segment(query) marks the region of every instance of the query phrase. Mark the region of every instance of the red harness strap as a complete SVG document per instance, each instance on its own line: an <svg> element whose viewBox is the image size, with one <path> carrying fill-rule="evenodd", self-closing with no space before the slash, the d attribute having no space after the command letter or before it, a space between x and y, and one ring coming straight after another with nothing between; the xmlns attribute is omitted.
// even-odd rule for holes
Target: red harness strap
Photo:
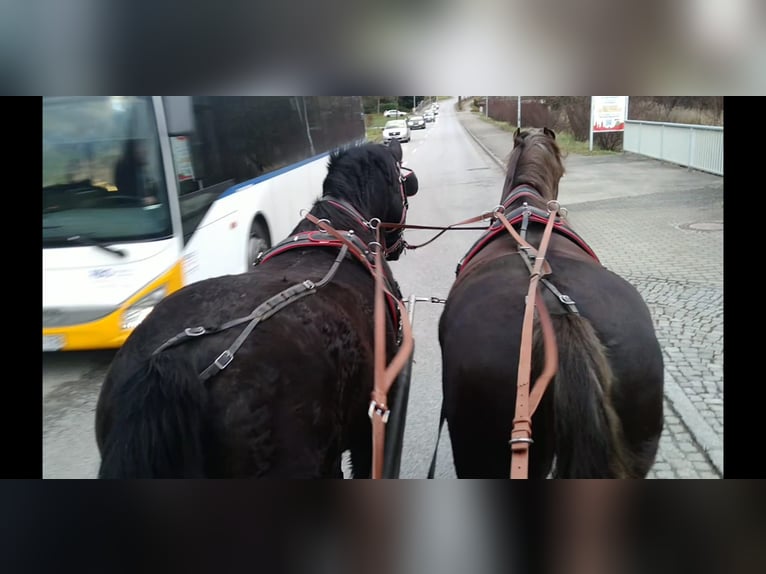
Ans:
<svg viewBox="0 0 766 574"><path fill-rule="evenodd" d="M262 264L276 256L294 249L303 249L307 247L318 247L339 249L345 244L349 247L349 251L370 273L374 278L376 274L375 267L366 256L361 247L352 240L344 238L338 238L327 232L319 230L301 232L290 237L281 243L275 246L258 260L258 265ZM384 277L386 284L385 292L389 310L395 324L399 324L397 298L392 292L393 290Z"/></svg>
<svg viewBox="0 0 766 574"><path fill-rule="evenodd" d="M456 271L457 276L471 259L488 244L506 231L503 225L494 225L481 237L480 237L464 257L458 264ZM553 224L553 230L571 240L597 261L599 260L596 254L587 244L583 239L567 226L565 222L557 218ZM529 216L529 220L544 224L548 224L548 219L540 216L533 212ZM520 223L523 218L523 213L520 213L507 220L512 226Z"/></svg>

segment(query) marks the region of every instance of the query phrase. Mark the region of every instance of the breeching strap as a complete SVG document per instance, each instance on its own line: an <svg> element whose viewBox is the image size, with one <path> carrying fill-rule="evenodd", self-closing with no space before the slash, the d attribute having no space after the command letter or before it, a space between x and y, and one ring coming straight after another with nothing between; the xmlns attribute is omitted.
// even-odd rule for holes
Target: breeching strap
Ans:
<svg viewBox="0 0 766 574"><path fill-rule="evenodd" d="M374 311L374 386L368 412L372 422L372 479L383 479L385 436L385 427L390 413L387 403L387 396L392 384L412 354L413 346L413 338L407 310L402 302L396 298L400 311L403 334L401 345L390 364L386 368L386 344L385 340L386 324L381 246L379 242L375 254L375 288ZM375 227L378 242L380 238L380 226Z"/></svg>
<svg viewBox="0 0 766 574"><path fill-rule="evenodd" d="M549 204L549 215L539 249L535 255L534 266L531 273L523 321L518 372L515 415L509 443L512 449L510 478L527 478L529 447L532 442L531 434L531 416L538 405L545 389L556 371L558 361L555 340L549 315L542 300L536 303L536 295L539 289L538 283L542 275L551 272L545 258L556 215L559 209L559 203L552 200ZM536 382L534 392L530 395L530 383L534 313L536 304L544 336L546 361L544 370ZM518 235L502 213L497 213L498 217L509 232L519 243L521 249L527 249L531 247Z"/></svg>

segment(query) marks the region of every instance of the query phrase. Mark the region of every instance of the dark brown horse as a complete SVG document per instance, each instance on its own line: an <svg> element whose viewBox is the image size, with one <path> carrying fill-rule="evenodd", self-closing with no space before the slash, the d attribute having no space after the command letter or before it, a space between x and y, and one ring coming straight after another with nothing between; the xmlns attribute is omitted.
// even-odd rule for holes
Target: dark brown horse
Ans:
<svg viewBox="0 0 766 574"><path fill-rule="evenodd" d="M381 235L382 248L374 244L373 217L385 222L405 222L407 199L397 161L391 150L379 144L368 144L332 154L320 200L289 237L263 256L252 272L215 278L190 285L162 301L131 335L114 359L101 390L96 413L96 437L102 460L98 476L104 478L197 477L248 477L303 478L342 477L341 455L350 449L354 477L370 477L372 438L368 409L373 385L374 249L382 249L390 261L398 258L404 247L401 229ZM389 291L386 333L387 362L395 354L400 333L398 300L401 296L386 262L382 261ZM352 245L317 227L316 220L325 220Z"/></svg>
<svg viewBox="0 0 766 574"><path fill-rule="evenodd" d="M647 306L635 287L600 264L588 245L560 218L552 232L546 255L550 273L538 282L537 303L544 304L552 320L558 354L557 371L532 418L529 478L544 478L552 471L555 478L645 477L654 462L663 425L663 358ZM510 438L514 419L522 326L531 273L519 244L498 220L464 257L440 320L439 335L442 350L444 407L458 477L509 477L511 462ZM516 131L501 198L506 218L528 243L539 249L547 217L547 201L557 199L559 182L564 172L562 157L552 130ZM536 381L545 363L539 316L535 314L530 381Z"/></svg>

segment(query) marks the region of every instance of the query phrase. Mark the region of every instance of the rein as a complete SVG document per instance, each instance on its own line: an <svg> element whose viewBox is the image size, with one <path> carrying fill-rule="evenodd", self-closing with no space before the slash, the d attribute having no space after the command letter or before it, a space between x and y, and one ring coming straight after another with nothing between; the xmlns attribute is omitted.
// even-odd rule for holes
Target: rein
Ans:
<svg viewBox="0 0 766 574"><path fill-rule="evenodd" d="M549 215L540 246L534 257L534 266L531 272L523 323L518 371L516 405L510 442L512 454L510 478L527 478L529 447L533 441L531 437L531 418L557 369L558 358L556 343L551 321L542 299L535 301L539 290L538 283L542 276L550 273L550 268L545 258L556 214L560 209L559 201L548 201ZM535 382L534 393L530 394L529 389L531 366L534 314L535 306L537 308L543 333L546 359L544 370ZM519 242L519 250L532 248L518 235L502 213L497 214L508 231Z"/></svg>
<svg viewBox="0 0 766 574"><path fill-rule="evenodd" d="M386 353L385 330L385 314L384 295L391 292L384 286L382 250L380 231L382 224L375 218L366 223L375 233L376 241L369 245L375 246L374 253L375 262L374 267L375 289L374 302L374 385L368 410L368 415L371 420L373 449L372 466L372 479L383 479L383 473L385 446L385 429L389 419L390 410L387 404L388 393L394 381L411 356L414 345L412 330L405 306L398 297L394 297L400 312L402 332L402 340L395 355L386 368L385 361ZM327 232L346 244L351 244L348 239L334 229L330 225L308 213L305 217Z"/></svg>
<svg viewBox="0 0 766 574"><path fill-rule="evenodd" d="M411 245L405 241L405 248L411 250L419 248L429 244L449 230L457 229L464 230L482 230L486 231L488 227L459 227L467 224L490 220L493 216L493 212L486 212L477 216L446 226L435 226L408 224L381 223L381 227L388 229L419 229L442 230L429 240L419 245Z"/></svg>
<svg viewBox="0 0 766 574"><path fill-rule="evenodd" d="M379 230L380 226L376 225L375 229L379 247L375 250L376 270L375 279L374 336L374 355L375 359L374 386L368 412L373 428L373 438L372 479L378 479L383 478L384 455L385 449L385 426L388 421L390 410L387 405L387 396L392 384L411 356L414 345L412 330L406 310L401 300L397 300L402 319L403 338L398 350L388 367L385 366L386 346L385 340L384 307L383 294L384 294Z"/></svg>

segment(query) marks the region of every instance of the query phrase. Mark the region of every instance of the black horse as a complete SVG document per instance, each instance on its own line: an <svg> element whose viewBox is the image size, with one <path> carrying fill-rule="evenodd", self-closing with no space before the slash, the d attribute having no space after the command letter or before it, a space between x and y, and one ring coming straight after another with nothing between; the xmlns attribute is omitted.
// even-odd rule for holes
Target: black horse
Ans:
<svg viewBox="0 0 766 574"><path fill-rule="evenodd" d="M101 458L99 478L200 477L247 477L302 478L342 477L341 453L350 449L354 477L370 477L372 438L368 410L373 384L374 250L381 248L389 260L397 260L404 247L401 229L383 233L378 248L370 222L377 218L384 222L404 223L408 199L392 149L370 143L332 153L321 197L287 239L262 256L251 272L214 278L193 284L164 299L136 329L115 357L102 387L96 411L96 436ZM399 308L394 297L402 299L385 259L381 259L389 293L386 333L387 362L396 351L399 334ZM317 220L328 222L332 229L319 230Z"/></svg>
<svg viewBox="0 0 766 574"><path fill-rule="evenodd" d="M600 264L592 250L561 218L557 218L545 256L550 273L539 281L535 299L550 313L558 354L557 371L533 416L528 477L545 479L553 469L554 478L645 477L654 462L663 425L663 359L649 310L635 287ZM522 325L534 259L525 261L524 251L496 217L490 228L463 258L440 321L439 332L443 365L444 412L448 425L458 477L508 477L511 465L510 435L515 414ZM501 199L507 220L527 243L539 249L547 217L548 200L556 200L565 165L553 131L545 130L516 131ZM536 381L545 364L539 312L534 321L530 382Z"/></svg>

